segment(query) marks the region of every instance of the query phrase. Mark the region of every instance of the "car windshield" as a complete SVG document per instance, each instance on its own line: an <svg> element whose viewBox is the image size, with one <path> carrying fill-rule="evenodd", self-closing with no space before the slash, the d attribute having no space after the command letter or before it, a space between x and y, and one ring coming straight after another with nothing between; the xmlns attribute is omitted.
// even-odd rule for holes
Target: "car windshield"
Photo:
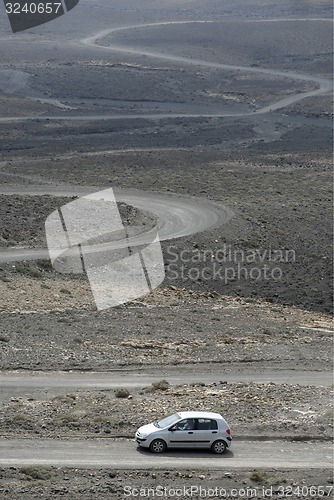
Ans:
<svg viewBox="0 0 334 500"><path fill-rule="evenodd" d="M156 426L160 428L164 428L167 427L180 420L180 416L176 413L177 414L174 414L164 418L158 422L155 423Z"/></svg>

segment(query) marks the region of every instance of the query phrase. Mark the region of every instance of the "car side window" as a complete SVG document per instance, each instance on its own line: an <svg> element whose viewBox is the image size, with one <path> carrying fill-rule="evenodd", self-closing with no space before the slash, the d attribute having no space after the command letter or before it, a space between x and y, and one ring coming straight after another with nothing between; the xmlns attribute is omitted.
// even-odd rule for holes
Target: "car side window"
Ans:
<svg viewBox="0 0 334 500"><path fill-rule="evenodd" d="M213 430L217 430L218 428L218 424L216 420L211 420L211 429Z"/></svg>
<svg viewBox="0 0 334 500"><path fill-rule="evenodd" d="M185 419L176 423L174 427L172 427L176 430L193 430L194 428L194 419Z"/></svg>
<svg viewBox="0 0 334 500"><path fill-rule="evenodd" d="M216 420L207 419L203 418L199 418L198 420L197 418L197 430L214 430L218 429L218 425Z"/></svg>

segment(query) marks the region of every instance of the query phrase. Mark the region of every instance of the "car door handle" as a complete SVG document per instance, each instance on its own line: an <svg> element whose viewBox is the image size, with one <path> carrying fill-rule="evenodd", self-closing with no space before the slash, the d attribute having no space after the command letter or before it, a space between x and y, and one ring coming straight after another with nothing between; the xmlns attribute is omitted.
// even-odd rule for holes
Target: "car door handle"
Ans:
<svg viewBox="0 0 334 500"><path fill-rule="evenodd" d="M213 434L217 434L217 431L212 431Z"/></svg>
<svg viewBox="0 0 334 500"><path fill-rule="evenodd" d="M193 431L189 431L191 432L188 432L188 434L193 434Z"/></svg>

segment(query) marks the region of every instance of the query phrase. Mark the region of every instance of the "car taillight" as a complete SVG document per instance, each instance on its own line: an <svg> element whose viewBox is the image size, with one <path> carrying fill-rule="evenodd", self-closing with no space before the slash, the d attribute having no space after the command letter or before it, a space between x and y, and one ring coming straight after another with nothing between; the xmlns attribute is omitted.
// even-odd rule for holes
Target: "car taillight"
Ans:
<svg viewBox="0 0 334 500"><path fill-rule="evenodd" d="M230 429L228 427L226 430L226 433L230 435L231 433Z"/></svg>

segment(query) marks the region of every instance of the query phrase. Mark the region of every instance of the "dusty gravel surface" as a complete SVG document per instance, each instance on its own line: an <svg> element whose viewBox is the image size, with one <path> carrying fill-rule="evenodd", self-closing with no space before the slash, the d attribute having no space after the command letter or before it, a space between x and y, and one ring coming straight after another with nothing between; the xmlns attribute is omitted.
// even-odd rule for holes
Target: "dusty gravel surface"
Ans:
<svg viewBox="0 0 334 500"><path fill-rule="evenodd" d="M174 491L181 500L189 499L189 488L193 487L192 499L199 500L203 497L205 488L209 494L209 488L217 488L224 498L222 489L232 498L252 498L256 500L264 498L264 489L268 494L267 498L282 499L282 493L289 494L288 498L295 500L299 498L303 487L303 499L312 499L317 491L326 492L325 498L330 497L333 485L333 475L328 471L325 475L317 469L301 470L285 470L269 469L265 471L256 469L232 470L227 466L226 471L217 470L203 471L190 470L174 471L153 471L105 469L93 469L58 468L37 466L35 467L13 467L0 470L0 498L42 498L46 500L68 498L89 500L96 497L103 499L125 499L131 490L138 496L142 488L142 497L148 494L147 488L151 488L151 492L168 491L163 498L171 498ZM310 491L310 485L316 488ZM322 489L316 490L321 485Z"/></svg>
<svg viewBox="0 0 334 500"><path fill-rule="evenodd" d="M53 390L45 391L41 390L32 397L8 397L3 400L0 412L0 421L3 437L79 437L84 438L96 436L109 437L133 437L135 430L140 426L150 422L159 420L164 416L191 408L195 408L201 411L214 411L223 414L231 427L233 438L260 439L264 437L268 439L309 439L309 428L319 440L330 440L333 434L332 419L332 404L333 392L331 388L270 383L266 384L246 383L227 384L223 381L211 384L197 382L189 385L185 384L174 386L163 379L139 390L126 390L126 381L124 387L116 390L75 391L51 396Z"/></svg>
<svg viewBox="0 0 334 500"><path fill-rule="evenodd" d="M230 222L217 229L164 244L163 249L166 266L166 284L238 296L261 298L283 304L291 304L312 310L332 312L332 260L331 165L330 152L313 153L252 155L242 158L215 152L204 152L176 151L152 151L105 152L95 155L60 157L56 160L49 158L47 179L52 182L66 182L107 187L111 185L207 197L220 201L232 209L236 215ZM27 176L38 177L44 161L16 160L2 169L16 175L9 180L13 184L20 180L27 182ZM21 234L22 222L18 217L12 226L12 219L5 213L2 224L3 232ZM213 255L226 252L227 258L219 263L202 255L205 250ZM33 223L38 234L42 233L44 223L40 215L36 214L39 224ZM278 262L269 256L269 250L283 252ZM34 239L34 235L24 225L23 232L28 240ZM183 260L175 261L175 254L180 255L181 250L185 251ZM197 252L201 257L195 262L188 260ZM269 266L270 272L267 280L263 270L265 265ZM261 254L247 262L247 256L251 256L253 251ZM238 273L238 263L242 259L240 266L247 269ZM206 274L209 279L202 276L204 268L210 269ZM221 270L221 274L214 275L216 266ZM199 270L199 275L190 270L194 267ZM271 275L272 269L277 267L279 271ZM7 274L0 270L0 275L10 278ZM251 268L256 268L251 276ZM72 168L68 171L69 162Z"/></svg>
<svg viewBox="0 0 334 500"><path fill-rule="evenodd" d="M1 369L6 370L20 369L57 370L111 370L115 367L214 362L219 363L234 363L238 362L263 363L272 366L330 370L332 358L332 328L330 316L253 300L232 299L228 297L172 287L156 291L139 301L102 312L95 312L89 304L90 297L87 285L83 286L80 281L61 280L55 287L52 281L36 278L25 277L17 281L15 287L10 287L11 281L2 284L7 302L2 307L0 332L2 350Z"/></svg>

